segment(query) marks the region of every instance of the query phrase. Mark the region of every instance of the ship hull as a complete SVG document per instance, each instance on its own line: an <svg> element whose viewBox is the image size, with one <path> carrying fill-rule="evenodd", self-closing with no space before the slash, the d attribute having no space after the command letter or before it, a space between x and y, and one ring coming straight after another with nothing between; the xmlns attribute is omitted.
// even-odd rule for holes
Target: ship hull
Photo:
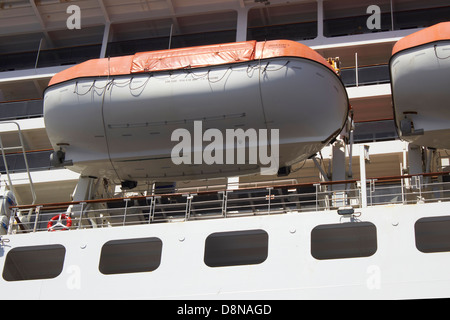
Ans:
<svg viewBox="0 0 450 320"><path fill-rule="evenodd" d="M5 281L4 276L0 278L1 299L230 299L248 300L269 299L405 299L441 298L450 296L449 252L425 253L418 250L415 240L417 220L448 215L448 203L434 203L401 206L392 205L358 209L358 222L350 222L350 218L341 216L334 211L293 213L169 223L147 224L123 227L9 235L9 244L3 247L0 265L3 269L9 253L16 248L33 246L60 245L65 248L65 258L62 270L55 278L40 280ZM318 259L312 255L312 235L317 226L347 224L351 225L372 224L376 229L376 243L375 252L369 256L340 259ZM206 265L204 259L206 240L211 234L245 230L262 230L268 234L268 253L265 260L256 264L213 267ZM154 271L117 274L103 274L99 269L102 247L110 241L149 238L161 239L163 252L158 266ZM241 243L242 249L246 250L245 243Z"/></svg>
<svg viewBox="0 0 450 320"><path fill-rule="evenodd" d="M450 149L450 110L449 106L450 96L449 86L450 82L450 41L438 41L400 51L393 56L390 63L391 69L391 81L395 119L399 135L403 140L417 145L435 148Z"/></svg>
<svg viewBox="0 0 450 320"><path fill-rule="evenodd" d="M49 138L55 150L62 148L65 152L65 158L74 164L68 168L85 175L99 176L132 181L154 180L158 181L233 176L258 172L271 165L261 161L259 150L255 161L250 161L249 149L252 145L249 139L245 141L245 163L236 159L240 141L236 140L233 147L234 157L230 162L226 160L228 149L226 139L229 130L254 130L257 135L258 149L265 146L259 130L265 130L270 146L266 153L269 157L274 150L271 142L278 143L279 155L275 160L277 169L305 159L319 151L340 132L347 119L348 107L348 98L342 82L330 68L311 60L291 57L282 57L237 64L199 68L188 72L184 70L119 76L111 78L80 78L53 85L46 90L44 104L44 119ZM180 163L174 163L173 149L185 142L180 136L174 138L174 132L180 129L190 134L191 150L183 149L182 155L190 159ZM209 145L223 154L222 163L218 157L206 164L204 149ZM211 144L213 139L202 136L209 129L213 129L222 139ZM278 140L269 140L275 137L278 129Z"/></svg>

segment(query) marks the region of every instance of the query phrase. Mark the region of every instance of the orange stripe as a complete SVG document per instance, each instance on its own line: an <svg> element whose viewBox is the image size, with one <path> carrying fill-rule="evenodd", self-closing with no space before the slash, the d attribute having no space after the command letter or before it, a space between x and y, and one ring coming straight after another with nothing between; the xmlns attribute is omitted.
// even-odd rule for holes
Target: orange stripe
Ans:
<svg viewBox="0 0 450 320"><path fill-rule="evenodd" d="M256 41L249 41L247 42L242 42L218 45L203 46L190 48L186 48L139 53L134 55L131 68L131 73L171 70L200 67L249 61L254 59Z"/></svg>
<svg viewBox="0 0 450 320"><path fill-rule="evenodd" d="M403 50L419 46L425 44L443 40L450 40L450 22L443 22L430 27L412 34L401 39L396 43L393 49L392 54L393 55Z"/></svg>
<svg viewBox="0 0 450 320"><path fill-rule="evenodd" d="M328 67L334 71L330 64L319 54L310 48L304 45L293 41L285 40L276 40L272 41L262 42L251 41L176 49L155 51L120 57L98 59L90 60L65 70L55 75L50 81L49 86L69 80L84 77L103 77L136 73L201 67L233 63L278 57L297 57L304 58L318 62Z"/></svg>
<svg viewBox="0 0 450 320"><path fill-rule="evenodd" d="M49 86L69 80L82 77L93 77L113 75L128 74L132 59L133 56L122 56L124 57L119 57L89 60L67 69L60 72L53 76L49 83Z"/></svg>

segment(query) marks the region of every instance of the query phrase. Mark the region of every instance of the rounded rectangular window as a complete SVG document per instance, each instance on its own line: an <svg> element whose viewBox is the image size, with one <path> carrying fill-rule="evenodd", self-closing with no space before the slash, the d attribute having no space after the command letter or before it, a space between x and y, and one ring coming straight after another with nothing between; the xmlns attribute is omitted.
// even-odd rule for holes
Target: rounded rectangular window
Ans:
<svg viewBox="0 0 450 320"><path fill-rule="evenodd" d="M101 252L99 267L100 272L107 275L128 273L145 272L150 272L156 270L159 266L161 261L162 247L162 241L158 238L152 237L150 238L129 239L121 240L113 240L108 242L103 245Z"/></svg>
<svg viewBox="0 0 450 320"><path fill-rule="evenodd" d="M43 245L39 246L35 246L19 247L11 249L7 254L3 272L3 278L7 281L20 281L27 280L50 279L57 277L62 272L65 258L65 247L61 245Z"/></svg>
<svg viewBox="0 0 450 320"><path fill-rule="evenodd" d="M415 230L415 234L416 248L420 251L424 253L445 252L450 252L450 216L441 216L439 217L434 217L422 218L416 221L414 228Z"/></svg>
<svg viewBox="0 0 450 320"><path fill-rule="evenodd" d="M246 230L244 231L220 232L209 235L205 242L204 263L210 267L219 267L245 265L259 264L265 261L268 255L268 234L263 230Z"/></svg>
<svg viewBox="0 0 450 320"><path fill-rule="evenodd" d="M373 255L377 250L377 233L375 225L369 222L353 222L351 223L332 224L326 225L320 225L314 228L311 233L311 253L314 258L321 260L366 257Z"/></svg>

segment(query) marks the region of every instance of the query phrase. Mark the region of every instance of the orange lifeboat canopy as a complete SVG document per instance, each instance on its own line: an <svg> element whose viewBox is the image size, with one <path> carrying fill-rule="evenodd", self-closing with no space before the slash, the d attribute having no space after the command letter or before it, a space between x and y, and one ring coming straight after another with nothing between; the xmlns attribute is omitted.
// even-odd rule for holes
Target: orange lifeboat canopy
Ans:
<svg viewBox="0 0 450 320"><path fill-rule="evenodd" d="M196 68L235 63L280 57L296 57L308 59L319 63L335 71L331 65L322 56L312 49L304 45L294 41L284 40L276 40L263 42L251 41L193 47L137 53L132 55L118 57L89 60L60 72L51 79L49 86L74 79L86 77L102 77L162 71L186 69Z"/></svg>
<svg viewBox="0 0 450 320"><path fill-rule="evenodd" d="M392 56L401 51L422 45L434 42L445 40L450 40L450 22L443 22L422 30L414 33L399 40L395 45L392 51Z"/></svg>

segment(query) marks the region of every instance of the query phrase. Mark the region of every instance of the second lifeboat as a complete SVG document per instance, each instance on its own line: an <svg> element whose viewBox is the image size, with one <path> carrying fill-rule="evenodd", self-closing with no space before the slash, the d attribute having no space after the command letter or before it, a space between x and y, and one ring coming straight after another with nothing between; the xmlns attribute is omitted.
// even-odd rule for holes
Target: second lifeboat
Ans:
<svg viewBox="0 0 450 320"><path fill-rule="evenodd" d="M450 22L443 22L410 35L398 41L394 47L390 61L391 83L395 120L399 135L402 139L414 144L433 148L450 149Z"/></svg>

